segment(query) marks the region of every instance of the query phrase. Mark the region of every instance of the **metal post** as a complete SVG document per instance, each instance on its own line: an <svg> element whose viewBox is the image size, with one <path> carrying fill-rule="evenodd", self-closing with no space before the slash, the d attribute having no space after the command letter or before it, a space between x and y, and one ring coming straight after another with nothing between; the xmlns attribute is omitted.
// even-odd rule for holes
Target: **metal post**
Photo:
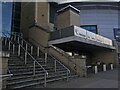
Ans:
<svg viewBox="0 0 120 90"><path fill-rule="evenodd" d="M5 46L7 43L7 37L5 37Z"/></svg>
<svg viewBox="0 0 120 90"><path fill-rule="evenodd" d="M40 54L39 49L40 49L38 45L37 51L37 55L39 58L39 52Z"/></svg>
<svg viewBox="0 0 120 90"><path fill-rule="evenodd" d="M22 47L23 45L23 39L22 41Z"/></svg>
<svg viewBox="0 0 120 90"><path fill-rule="evenodd" d="M113 64L110 64L111 70L113 70Z"/></svg>
<svg viewBox="0 0 120 90"><path fill-rule="evenodd" d="M106 65L104 63L103 67L103 71L106 71Z"/></svg>
<svg viewBox="0 0 120 90"><path fill-rule="evenodd" d="M13 43L13 55L15 51L15 45Z"/></svg>
<svg viewBox="0 0 120 90"><path fill-rule="evenodd" d="M98 69L96 65L95 67L95 74L99 73L98 72Z"/></svg>
<svg viewBox="0 0 120 90"><path fill-rule="evenodd" d="M27 43L26 46L26 50L27 52L28 45Z"/></svg>
<svg viewBox="0 0 120 90"><path fill-rule="evenodd" d="M33 46L31 46L31 56L33 53Z"/></svg>
<svg viewBox="0 0 120 90"><path fill-rule="evenodd" d="M46 87L46 74L45 72L45 76L44 81L45 79L44 83L44 87Z"/></svg>
<svg viewBox="0 0 120 90"><path fill-rule="evenodd" d="M18 35L18 43L20 43L20 40Z"/></svg>
<svg viewBox="0 0 120 90"><path fill-rule="evenodd" d="M54 61L55 67L55 73L56 71L56 60L54 60L55 62Z"/></svg>
<svg viewBox="0 0 120 90"><path fill-rule="evenodd" d="M16 40L16 36L14 34L14 42Z"/></svg>
<svg viewBox="0 0 120 90"><path fill-rule="evenodd" d="M9 40L9 51L11 46L10 42Z"/></svg>
<svg viewBox="0 0 120 90"><path fill-rule="evenodd" d="M67 72L67 82L69 77L68 74L68 70Z"/></svg>
<svg viewBox="0 0 120 90"><path fill-rule="evenodd" d="M19 44L18 51L18 56L20 56L20 46Z"/></svg>
<svg viewBox="0 0 120 90"><path fill-rule="evenodd" d="M27 52L25 52L25 64L27 64Z"/></svg>
<svg viewBox="0 0 120 90"><path fill-rule="evenodd" d="M33 75L35 75L35 60L34 62L33 71Z"/></svg>
<svg viewBox="0 0 120 90"><path fill-rule="evenodd" d="M45 64L47 61L47 53L45 53Z"/></svg>

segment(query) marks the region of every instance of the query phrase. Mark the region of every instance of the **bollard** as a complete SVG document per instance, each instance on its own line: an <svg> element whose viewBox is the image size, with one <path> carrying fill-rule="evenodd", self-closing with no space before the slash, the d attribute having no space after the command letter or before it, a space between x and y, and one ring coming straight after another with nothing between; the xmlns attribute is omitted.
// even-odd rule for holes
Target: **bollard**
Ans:
<svg viewBox="0 0 120 90"><path fill-rule="evenodd" d="M95 74L99 73L98 72L98 69L96 65L94 68L95 68Z"/></svg>
<svg viewBox="0 0 120 90"><path fill-rule="evenodd" d="M106 71L106 64L103 64L103 71Z"/></svg>
<svg viewBox="0 0 120 90"><path fill-rule="evenodd" d="M110 67L112 71L113 69L113 64L110 64Z"/></svg>

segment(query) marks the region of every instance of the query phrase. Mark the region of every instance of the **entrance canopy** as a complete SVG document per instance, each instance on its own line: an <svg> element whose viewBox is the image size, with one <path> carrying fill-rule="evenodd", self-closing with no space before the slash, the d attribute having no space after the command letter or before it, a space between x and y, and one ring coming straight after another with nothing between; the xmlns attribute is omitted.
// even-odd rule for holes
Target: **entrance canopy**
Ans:
<svg viewBox="0 0 120 90"><path fill-rule="evenodd" d="M49 40L49 45L54 45L64 50L68 50L66 51L71 50L69 51L74 50L86 50L84 51L88 50L87 51L95 50L110 49L112 50L116 48L113 45L113 44L112 40L97 34L91 32L79 27L75 26L71 26L60 30L54 31L55 32L51 33L50 42Z"/></svg>

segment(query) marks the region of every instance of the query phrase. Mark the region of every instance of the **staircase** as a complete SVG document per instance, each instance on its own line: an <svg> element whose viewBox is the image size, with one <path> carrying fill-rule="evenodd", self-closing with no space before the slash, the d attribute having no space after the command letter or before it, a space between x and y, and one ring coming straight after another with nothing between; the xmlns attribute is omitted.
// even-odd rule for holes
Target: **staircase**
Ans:
<svg viewBox="0 0 120 90"><path fill-rule="evenodd" d="M56 59L51 55L47 54L47 59L46 57L46 53L38 51L38 49L34 48L34 46L33 46L26 41L22 38L19 38L19 36L8 34L10 35L5 35L2 41L3 41L3 50L8 50L10 53L10 57L8 61L8 67L10 71L10 72L14 75L10 77L12 78L7 79L7 87L10 88L14 89L23 88L35 88L37 86L42 86L46 87L46 84L50 82L56 81L64 79L67 79L71 77L76 77L75 73L70 71L69 69ZM40 55L38 55L38 52L39 52ZM10 37L7 37L8 36Z"/></svg>

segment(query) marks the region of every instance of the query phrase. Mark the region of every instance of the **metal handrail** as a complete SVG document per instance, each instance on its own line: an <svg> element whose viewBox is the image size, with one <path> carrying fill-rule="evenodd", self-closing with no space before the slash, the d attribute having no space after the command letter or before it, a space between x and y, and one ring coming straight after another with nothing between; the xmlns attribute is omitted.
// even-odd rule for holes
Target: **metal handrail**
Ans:
<svg viewBox="0 0 120 90"><path fill-rule="evenodd" d="M67 70L67 80L68 80L68 73L70 73L70 70L57 59L54 56L47 52L48 55L50 56ZM36 42L36 44L38 44L38 48L40 46L41 48L46 49L41 45ZM55 71L57 71L55 70ZM39 49L40 50L40 49ZM45 53L45 52L44 52ZM45 55L46 56L46 55ZM45 58L46 59L46 58ZM46 60L45 61L46 61Z"/></svg>
<svg viewBox="0 0 120 90"><path fill-rule="evenodd" d="M27 54L33 59L31 60L35 60L34 61L33 73L35 76L35 63L37 63L42 69L45 73L45 81L44 85L46 88L46 77L48 77L48 73L45 69L44 67L43 69L43 67L31 54L19 43L18 42L20 48L21 47L25 52L26 54L27 52L26 56ZM18 51L20 54L19 50ZM26 59L25 58L25 60L26 60ZM26 64L26 61L25 62Z"/></svg>
<svg viewBox="0 0 120 90"><path fill-rule="evenodd" d="M68 54L66 53L62 50L58 48L53 46L54 45L50 45L50 47L51 47L62 54L66 56L65 57L69 58L69 59L73 64L74 62L75 67L76 65L76 63L71 60L72 57Z"/></svg>
<svg viewBox="0 0 120 90"><path fill-rule="evenodd" d="M52 55L49 54L50 56L60 64L70 73L70 69L69 69L64 65L57 59Z"/></svg>
<svg viewBox="0 0 120 90"><path fill-rule="evenodd" d="M5 75L0 75L0 77L9 77L14 75L12 74L3 74Z"/></svg>
<svg viewBox="0 0 120 90"><path fill-rule="evenodd" d="M38 61L26 50L25 49L22 45L19 44L23 49L26 53L27 52L28 55L40 66L46 73L48 76L48 73Z"/></svg>
<svg viewBox="0 0 120 90"><path fill-rule="evenodd" d="M33 46L25 40L24 40L22 36L23 36L21 32L21 36L16 34L17 33L14 34L13 32L12 34L8 32L6 33L10 35L15 35L14 40L18 40L18 41L18 43L21 38L22 40L22 45L23 45L25 41L26 49L27 51L28 45L29 45L31 49L31 55L33 52ZM18 35L18 39L17 38Z"/></svg>

